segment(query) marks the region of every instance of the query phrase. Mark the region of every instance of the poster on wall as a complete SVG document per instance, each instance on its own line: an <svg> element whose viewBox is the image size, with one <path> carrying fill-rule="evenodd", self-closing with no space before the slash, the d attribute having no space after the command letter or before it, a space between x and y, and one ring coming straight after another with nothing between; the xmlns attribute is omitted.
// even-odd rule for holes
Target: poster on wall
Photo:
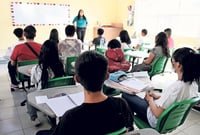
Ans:
<svg viewBox="0 0 200 135"><path fill-rule="evenodd" d="M15 26L35 25L65 25L70 23L71 22L70 17L70 5L68 4L64 4L46 3L28 2L11 2L10 7L11 7L11 11L12 25Z"/></svg>
<svg viewBox="0 0 200 135"><path fill-rule="evenodd" d="M134 6L130 5L128 7L128 15L127 22L127 26L133 26L134 22Z"/></svg>

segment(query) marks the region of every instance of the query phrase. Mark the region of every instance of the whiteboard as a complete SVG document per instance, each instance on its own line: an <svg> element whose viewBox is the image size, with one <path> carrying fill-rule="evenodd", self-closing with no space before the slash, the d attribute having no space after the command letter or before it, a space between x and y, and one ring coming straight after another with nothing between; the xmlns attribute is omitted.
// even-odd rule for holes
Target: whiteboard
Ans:
<svg viewBox="0 0 200 135"><path fill-rule="evenodd" d="M13 26L26 25L31 25L29 24L36 25L64 25L68 23L70 23L70 5L68 4L64 4L46 3L28 2L11 2L11 10L12 24Z"/></svg>
<svg viewBox="0 0 200 135"><path fill-rule="evenodd" d="M134 27L136 31L141 31L141 29L145 28L149 31L148 32L155 35L161 31L164 31L165 28L171 28L173 33L173 35L187 37L200 37L200 0L136 0L135 2L135 6Z"/></svg>

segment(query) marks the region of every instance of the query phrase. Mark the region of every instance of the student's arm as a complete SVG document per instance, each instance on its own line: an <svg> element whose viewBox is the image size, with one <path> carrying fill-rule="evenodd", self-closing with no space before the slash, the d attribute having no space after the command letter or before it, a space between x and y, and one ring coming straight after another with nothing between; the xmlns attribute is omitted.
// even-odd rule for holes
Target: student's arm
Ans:
<svg viewBox="0 0 200 135"><path fill-rule="evenodd" d="M16 65L16 61L12 60L11 61L10 59L11 63L12 66Z"/></svg>
<svg viewBox="0 0 200 135"><path fill-rule="evenodd" d="M150 53L149 57L143 61L144 63L149 65L150 64L151 64L155 56L155 54L151 53Z"/></svg>
<svg viewBox="0 0 200 135"><path fill-rule="evenodd" d="M156 117L157 119L165 109L156 105L154 102L154 98L155 97L151 96L148 92L145 97L145 98L148 102L150 108L153 113Z"/></svg>

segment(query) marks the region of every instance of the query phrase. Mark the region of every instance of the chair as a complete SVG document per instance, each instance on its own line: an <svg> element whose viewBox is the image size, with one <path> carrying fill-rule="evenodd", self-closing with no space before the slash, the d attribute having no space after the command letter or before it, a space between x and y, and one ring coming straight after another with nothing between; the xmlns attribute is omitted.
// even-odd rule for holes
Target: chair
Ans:
<svg viewBox="0 0 200 135"><path fill-rule="evenodd" d="M155 75L159 74L164 72L168 59L166 56L158 56L157 58L156 56L156 61L155 59L151 65L152 65L151 71L148 72L148 73L150 77L150 79Z"/></svg>
<svg viewBox="0 0 200 135"><path fill-rule="evenodd" d="M122 134L126 132L126 127L124 127L116 131L106 134L107 135L118 135Z"/></svg>
<svg viewBox="0 0 200 135"><path fill-rule="evenodd" d="M177 128L178 127L182 125L187 117L190 111L194 104L195 105L200 99L200 97L196 97L194 98L174 103L165 110L159 117L157 121L157 124L155 128L159 133L163 134L171 132ZM136 116L134 116L134 120L136 125L139 129L148 128L153 128L148 124L146 123L138 117Z"/></svg>
<svg viewBox="0 0 200 135"><path fill-rule="evenodd" d="M121 91L119 90L108 87L105 85L103 85L103 93L108 96L116 96L121 94Z"/></svg>
<svg viewBox="0 0 200 135"><path fill-rule="evenodd" d="M104 55L106 51L106 49L100 48L98 47L94 50Z"/></svg>
<svg viewBox="0 0 200 135"><path fill-rule="evenodd" d="M29 88L31 87L30 79L30 76L28 76L18 72L17 76L19 81L23 84L22 85L21 89L22 89L26 90L25 83L27 80L28 84L27 88ZM18 61L17 63L17 67L29 65L37 64L38 62L38 60L25 60L21 61Z"/></svg>
<svg viewBox="0 0 200 135"><path fill-rule="evenodd" d="M66 58L65 71L67 76L73 76L75 72L75 62L78 57L76 56L71 56Z"/></svg>
<svg viewBox="0 0 200 135"><path fill-rule="evenodd" d="M63 77L59 77L48 80L47 87L48 88L56 87L63 86L71 85L75 85L75 82L73 76L65 76Z"/></svg>

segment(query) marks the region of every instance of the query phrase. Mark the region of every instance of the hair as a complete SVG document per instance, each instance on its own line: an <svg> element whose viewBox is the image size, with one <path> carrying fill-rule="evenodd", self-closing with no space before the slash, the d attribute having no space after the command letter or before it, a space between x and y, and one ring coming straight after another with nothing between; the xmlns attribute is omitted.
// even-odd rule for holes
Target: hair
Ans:
<svg viewBox="0 0 200 135"><path fill-rule="evenodd" d="M13 32L14 35L18 38L24 37L23 36L23 29L21 28L15 28Z"/></svg>
<svg viewBox="0 0 200 135"><path fill-rule="evenodd" d="M52 29L50 32L49 40L51 40L57 43L59 43L59 37L58 30L56 29Z"/></svg>
<svg viewBox="0 0 200 135"><path fill-rule="evenodd" d="M26 34L24 34L27 39L34 39L34 38L36 34L36 30L34 26L30 25L26 27L25 26L24 33Z"/></svg>
<svg viewBox="0 0 200 135"><path fill-rule="evenodd" d="M106 78L108 63L107 59L101 54L95 51L86 51L80 55L77 60L75 64L75 74L76 74L79 81L82 85L83 87L89 91L94 92L99 91L101 90L105 80L106 80Z"/></svg>
<svg viewBox="0 0 200 135"><path fill-rule="evenodd" d="M155 46L161 46L162 48L163 54L168 57L170 57L170 55L168 45L168 40L166 34L163 32L161 32L157 34L155 38Z"/></svg>
<svg viewBox="0 0 200 135"><path fill-rule="evenodd" d="M70 36L70 37L74 36L75 32L75 28L74 25L67 25L65 29L65 32L66 36Z"/></svg>
<svg viewBox="0 0 200 135"><path fill-rule="evenodd" d="M98 28L97 33L99 35L103 35L104 31L102 28Z"/></svg>
<svg viewBox="0 0 200 135"><path fill-rule="evenodd" d="M111 48L112 49L117 48L121 48L121 44L117 39L113 39L109 41L107 47Z"/></svg>
<svg viewBox="0 0 200 135"><path fill-rule="evenodd" d="M182 73L183 71L182 79L184 82L188 82L192 83L193 81L197 81L195 82L199 83L200 75L200 61L199 63L200 59L200 54L195 53L195 51L193 49L185 47L181 48L180 48L176 50L175 51L172 56L172 58L176 61L174 62L179 62L182 66Z"/></svg>
<svg viewBox="0 0 200 135"><path fill-rule="evenodd" d="M51 40L46 40L43 44L40 52L39 61L39 65L42 70L41 80L42 88L43 89L47 87L47 83L49 78L49 68L53 71L55 79L56 77L60 77L64 75L65 75L64 69L62 64L59 58L57 47L55 42Z"/></svg>
<svg viewBox="0 0 200 135"><path fill-rule="evenodd" d="M143 29L140 31L146 35L148 34L148 31L145 29Z"/></svg>
<svg viewBox="0 0 200 135"><path fill-rule="evenodd" d="M119 35L121 43L122 42L123 43L124 42L128 44L132 43L131 42L128 32L126 30L122 30Z"/></svg>
<svg viewBox="0 0 200 135"><path fill-rule="evenodd" d="M78 21L81 17L80 14L80 12L84 10L80 9L78 12L78 16L77 14L78 17ZM83 15L82 17L86 20L86 18L84 14Z"/></svg>
<svg viewBox="0 0 200 135"><path fill-rule="evenodd" d="M169 38L171 35L172 30L170 28L166 28L164 31L167 35Z"/></svg>

